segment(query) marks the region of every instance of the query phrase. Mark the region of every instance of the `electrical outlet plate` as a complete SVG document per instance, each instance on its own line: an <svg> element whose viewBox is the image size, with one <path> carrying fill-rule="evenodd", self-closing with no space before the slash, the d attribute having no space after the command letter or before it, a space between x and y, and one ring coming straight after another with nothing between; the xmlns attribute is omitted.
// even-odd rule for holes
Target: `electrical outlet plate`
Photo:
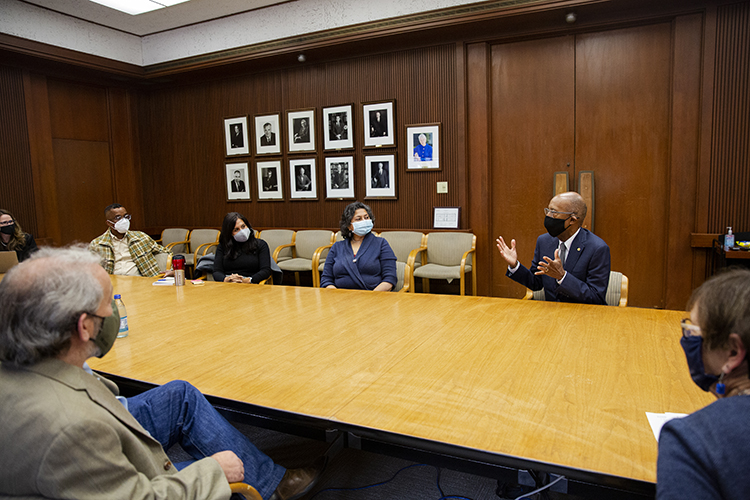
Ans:
<svg viewBox="0 0 750 500"><path fill-rule="evenodd" d="M448 183L446 182L437 182L437 193L440 194L448 193Z"/></svg>

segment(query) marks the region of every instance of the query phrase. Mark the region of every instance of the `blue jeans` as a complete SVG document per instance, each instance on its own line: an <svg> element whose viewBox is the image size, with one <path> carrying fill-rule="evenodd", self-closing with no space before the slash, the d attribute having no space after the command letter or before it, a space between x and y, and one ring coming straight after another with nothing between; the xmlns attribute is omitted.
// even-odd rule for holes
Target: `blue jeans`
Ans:
<svg viewBox="0 0 750 500"><path fill-rule="evenodd" d="M230 450L237 454L245 468L244 482L253 486L265 499L270 496L282 478L286 469L278 464L259 450L241 433L222 417L196 388L184 381L173 381L128 399L128 410L136 419L162 446L166 450L178 442L185 451L197 460L204 458L221 451Z"/></svg>

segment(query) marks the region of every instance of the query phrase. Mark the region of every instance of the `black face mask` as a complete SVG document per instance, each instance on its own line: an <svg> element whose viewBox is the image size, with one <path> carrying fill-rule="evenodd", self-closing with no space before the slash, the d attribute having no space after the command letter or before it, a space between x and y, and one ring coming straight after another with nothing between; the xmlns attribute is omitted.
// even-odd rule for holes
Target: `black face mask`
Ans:
<svg viewBox="0 0 750 500"><path fill-rule="evenodd" d="M570 219L570 215L567 219L559 219L548 216L545 216L544 225L548 233L553 237L557 237L566 230L565 222Z"/></svg>
<svg viewBox="0 0 750 500"><path fill-rule="evenodd" d="M0 228L0 232L7 235L13 235L15 231L15 224L9 224L11 225L4 226Z"/></svg>

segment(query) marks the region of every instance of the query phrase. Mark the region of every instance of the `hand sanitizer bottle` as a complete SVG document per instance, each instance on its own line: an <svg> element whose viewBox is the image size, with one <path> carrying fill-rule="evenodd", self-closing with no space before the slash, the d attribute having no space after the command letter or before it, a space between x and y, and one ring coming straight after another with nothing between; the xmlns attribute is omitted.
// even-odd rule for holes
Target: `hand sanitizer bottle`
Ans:
<svg viewBox="0 0 750 500"><path fill-rule="evenodd" d="M734 246L735 241L735 237L730 226L727 229L727 233L725 237L725 251L727 251L731 250Z"/></svg>

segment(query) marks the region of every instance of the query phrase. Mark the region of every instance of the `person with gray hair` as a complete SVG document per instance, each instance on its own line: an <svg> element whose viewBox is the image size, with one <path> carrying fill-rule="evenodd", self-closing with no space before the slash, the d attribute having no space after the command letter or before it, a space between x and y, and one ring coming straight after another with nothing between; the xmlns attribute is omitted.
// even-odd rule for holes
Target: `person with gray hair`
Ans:
<svg viewBox="0 0 750 500"><path fill-rule="evenodd" d="M302 469L288 470L274 463L220 415L197 389L184 381L175 381L118 402L116 385L87 370L86 359L105 356L116 340L120 318L112 298L112 284L98 257L81 246L61 249L43 248L27 260L11 269L0 283L0 393L0 496L91 499L108 498L230 498L229 482L245 481L255 487L263 497L278 500L297 499L309 491L321 473L323 464ZM196 460L174 466L164 451L177 442Z"/></svg>

